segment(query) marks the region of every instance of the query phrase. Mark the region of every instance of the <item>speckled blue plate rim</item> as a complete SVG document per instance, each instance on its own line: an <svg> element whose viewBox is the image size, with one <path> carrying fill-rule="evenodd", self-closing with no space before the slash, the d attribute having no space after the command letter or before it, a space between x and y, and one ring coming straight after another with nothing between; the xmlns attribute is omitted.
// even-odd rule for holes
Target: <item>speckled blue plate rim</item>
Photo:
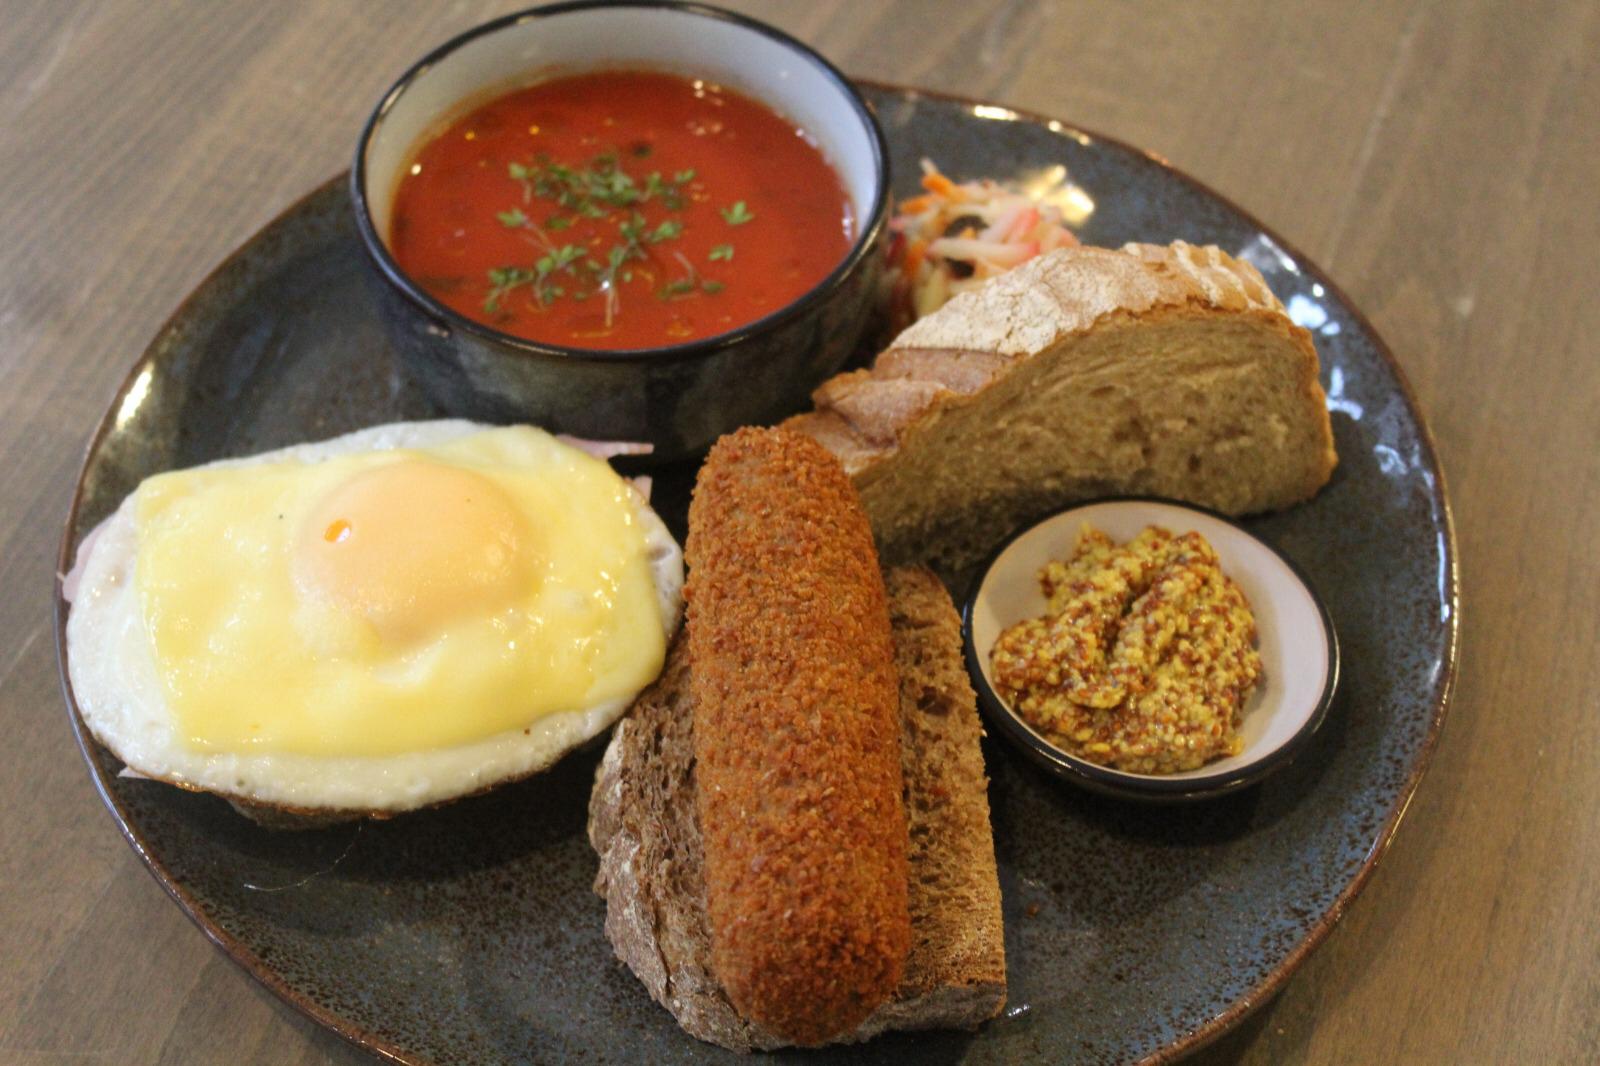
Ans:
<svg viewBox="0 0 1600 1066"><path fill-rule="evenodd" d="M1114 495L1087 499L1044 513L1018 525L983 561L961 601L963 653L978 700L987 717L1027 754L1063 776L1064 780L1110 797L1144 803L1197 802L1218 798L1256 783L1292 762L1322 726L1337 690L1340 672L1340 649L1336 630L1322 594L1301 567L1275 543L1222 512L1171 498L1152 495ZM1297 730L1273 751L1234 771L1181 779L1147 776L1134 778L1085 761L1055 746L1031 729L989 684L982 671L981 660L972 631L975 603L996 561L1017 539L1048 522L1087 508L1112 503L1154 503L1210 517L1231 526L1275 555L1300 582L1315 606L1323 630L1328 660L1325 681L1312 712Z"/></svg>
<svg viewBox="0 0 1600 1066"><path fill-rule="evenodd" d="M1455 688L1460 646L1460 574L1456 527L1445 474L1431 429L1420 411L1413 388L1389 346L1350 297L1292 243L1229 198L1173 166L1164 157L1121 140L1035 112L1004 107L1014 119L1044 125L1054 132L1091 138L1148 159L1171 178L1219 202L1258 229L1317 280L1366 333L1393 374L1424 451L1424 457L1435 474L1449 620L1427 733L1403 787L1375 836L1364 861L1332 903L1276 968L1223 1011L1137 1062L1142 1066L1172 1063L1213 1042L1271 999L1329 933L1367 884L1395 836L1434 754ZM256 954L220 927L177 882L161 860L152 853L107 783L114 772L106 767L78 711L67 670L65 648L67 609L60 581L72 565L76 545L73 537L90 463L113 426L118 409L151 359L156 341L176 328L209 285L243 258L263 235L280 225L331 186L349 181L347 170L327 180L291 204L209 272L171 314L121 382L85 446L51 578L59 678L74 739L90 771L97 793L118 824L119 830L155 880L214 944L283 1002L357 1046L391 1061L426 1066L430 1061L390 1043L294 990ZM971 108L995 106L973 98L864 79L852 79L858 86L909 99L940 100Z"/></svg>
<svg viewBox="0 0 1600 1066"><path fill-rule="evenodd" d="M329 188L349 181L346 170L297 198L205 275L166 319L121 382L96 429L85 446L52 577L58 676L76 746L89 768L97 794L113 816L122 835L154 879L213 944L284 1003L361 1048L392 1061L413 1066L430 1066L427 1062L379 1038L291 988L273 968L223 928L201 906L150 849L125 808L108 785L116 771L102 764L103 754L83 720L73 690L67 665L66 628L69 606L63 595L63 579L74 563L75 547L73 540L89 466L115 422L117 412L143 370L151 362L156 344L183 323L211 286L246 256L264 234L286 223Z"/></svg>

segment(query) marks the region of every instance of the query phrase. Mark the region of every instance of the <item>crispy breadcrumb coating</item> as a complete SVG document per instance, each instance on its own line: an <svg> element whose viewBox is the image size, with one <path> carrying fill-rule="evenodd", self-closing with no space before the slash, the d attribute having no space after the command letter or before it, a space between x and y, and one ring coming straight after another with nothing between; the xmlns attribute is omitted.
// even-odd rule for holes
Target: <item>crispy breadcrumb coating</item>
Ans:
<svg viewBox="0 0 1600 1066"><path fill-rule="evenodd" d="M855 490L837 459L814 440L788 431L746 428L719 440L699 473L689 516L687 588L699 818L703 833L713 969L739 1012L797 1044L817 1044L854 1028L898 987L909 948L907 837L900 768L898 686L885 590L869 526Z"/></svg>

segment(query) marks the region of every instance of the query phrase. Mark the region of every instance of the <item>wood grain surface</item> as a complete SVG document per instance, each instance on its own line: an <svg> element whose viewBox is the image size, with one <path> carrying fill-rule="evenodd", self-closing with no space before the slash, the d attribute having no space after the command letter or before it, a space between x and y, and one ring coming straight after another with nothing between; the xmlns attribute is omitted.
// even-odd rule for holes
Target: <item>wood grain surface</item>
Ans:
<svg viewBox="0 0 1600 1066"><path fill-rule="evenodd" d="M1437 436L1459 527L1464 625L1458 690L1433 764L1371 886L1276 1000L1194 1060L1201 1063L1588 1062L1600 1057L1600 521L1600 6L1592 2L1292 3L849 2L733 4L808 39L850 73L982 97L1063 117L1162 154L1266 220L1335 276L1393 347ZM146 3L139 0L2 0L0 21L0 747L0 1063L354 1063L365 1056L286 1009L211 946L149 878L98 801L69 733L57 683L49 610L54 551L82 447L117 383L163 319L208 270L292 200L347 164L359 125L378 94L417 54L508 6L495 3Z"/></svg>

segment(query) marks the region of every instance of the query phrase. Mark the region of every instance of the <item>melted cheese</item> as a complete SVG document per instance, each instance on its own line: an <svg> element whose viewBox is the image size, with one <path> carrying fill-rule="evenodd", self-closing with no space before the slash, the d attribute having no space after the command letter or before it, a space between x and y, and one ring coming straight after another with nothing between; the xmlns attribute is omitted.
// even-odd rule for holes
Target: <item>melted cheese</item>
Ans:
<svg viewBox="0 0 1600 1066"><path fill-rule="evenodd" d="M666 650L658 598L629 486L606 465L531 428L494 429L429 448L176 472L145 481L135 501L138 544L135 584L161 682L185 742L195 750L368 756L441 749L528 727L545 715L583 708L637 691L658 673Z"/></svg>

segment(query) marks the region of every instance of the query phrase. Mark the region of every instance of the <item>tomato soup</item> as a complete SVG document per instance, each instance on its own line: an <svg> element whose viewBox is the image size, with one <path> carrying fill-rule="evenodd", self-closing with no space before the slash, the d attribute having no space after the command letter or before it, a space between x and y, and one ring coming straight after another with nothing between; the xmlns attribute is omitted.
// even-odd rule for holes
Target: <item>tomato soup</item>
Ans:
<svg viewBox="0 0 1600 1066"><path fill-rule="evenodd" d="M756 101L710 82L648 71L604 71L554 79L508 93L470 112L416 150L397 188L388 244L401 269L436 299L469 318L533 341L590 349L655 348L720 334L773 312L814 287L845 257L857 227L843 184L804 132Z"/></svg>

